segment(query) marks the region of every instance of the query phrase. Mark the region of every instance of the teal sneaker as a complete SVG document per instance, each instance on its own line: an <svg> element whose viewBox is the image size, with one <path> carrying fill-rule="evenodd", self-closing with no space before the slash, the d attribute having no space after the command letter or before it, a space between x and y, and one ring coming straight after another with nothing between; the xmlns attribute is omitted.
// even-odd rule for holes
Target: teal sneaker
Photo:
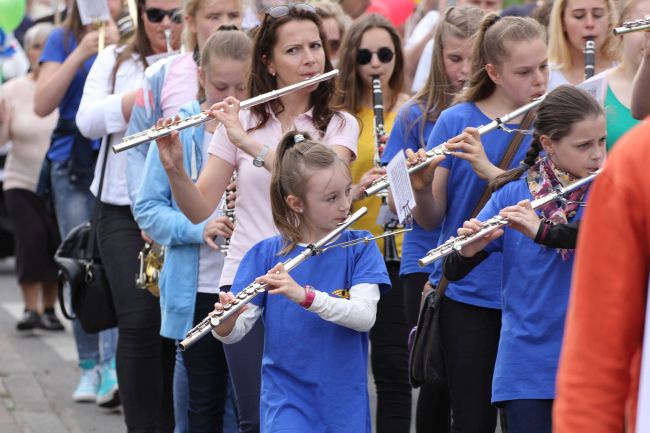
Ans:
<svg viewBox="0 0 650 433"><path fill-rule="evenodd" d="M99 386L99 372L94 361L92 360L80 361L79 365L81 369L81 375L79 383L77 387L73 393L72 397L75 402L95 402L97 398L97 394Z"/></svg>
<svg viewBox="0 0 650 433"><path fill-rule="evenodd" d="M119 391L115 367L115 358L111 362L104 364L101 370L101 380L96 399L97 405L104 408L113 408L120 405Z"/></svg>

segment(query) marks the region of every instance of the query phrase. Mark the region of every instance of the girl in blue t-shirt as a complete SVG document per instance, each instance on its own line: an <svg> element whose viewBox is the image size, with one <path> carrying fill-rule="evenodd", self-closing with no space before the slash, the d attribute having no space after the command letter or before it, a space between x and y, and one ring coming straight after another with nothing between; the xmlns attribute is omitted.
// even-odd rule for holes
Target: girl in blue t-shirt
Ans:
<svg viewBox="0 0 650 433"><path fill-rule="evenodd" d="M479 139L476 127L512 111L544 94L548 78L545 31L539 23L528 18L498 16L492 13L483 19L472 53L472 64L469 83L458 99L459 103L442 112L429 138L427 149L448 141L447 147L454 153L411 178L417 204L413 214L417 222L426 229L440 226L440 240L447 240L472 213L489 181L502 171L496 166L503 158L515 135L498 128ZM440 328L455 432L493 433L496 426L496 410L490 403L492 377L501 324L501 304L500 255L494 255L480 265L480 269L461 281L449 283L440 306ZM523 158L530 141L527 137L517 147L511 167ZM436 287L442 277L441 264L436 263L429 281ZM520 119L515 124L505 125L510 129L519 129ZM411 163L418 156L407 150Z"/></svg>
<svg viewBox="0 0 650 433"><path fill-rule="evenodd" d="M260 412L261 429L265 432L300 433L304 432L371 433L371 423L367 388L368 332L374 323L380 293L389 289L390 281L379 249L363 242L347 248L335 248L310 258L289 274L281 264L329 233L346 219L351 203L351 175L348 167L329 147L307 140L303 134L290 133L283 138L276 151L270 190L274 223L282 234L261 241L248 251L239 266L231 292L219 292L220 303L215 304L215 311L221 311L224 303L234 301L234 295L254 281L268 284L271 288L216 328L213 335L225 343L234 343L244 336L260 316L264 317L265 331ZM359 239L370 235L365 231L348 230L342 233L336 243Z"/></svg>
<svg viewBox="0 0 650 433"><path fill-rule="evenodd" d="M462 88L469 77L470 64L469 59L472 46L484 11L474 6L467 5L459 7L449 7L443 15L435 32L430 74L424 87L399 112L382 157L382 165L388 164L396 154L408 149L415 151L425 147L429 136L441 112L450 106L453 98ZM413 230L404 234L402 249L400 272L404 287L404 300L406 319L409 330L417 324L422 289L433 269L433 264L421 269L416 262L437 242L440 232L439 228L425 230L419 224L413 223ZM447 387L424 383L420 388L416 417L416 428L418 432L449 431L450 416Z"/></svg>
<svg viewBox="0 0 650 433"><path fill-rule="evenodd" d="M536 243L547 225L565 225L582 217L580 203L584 202L588 186L581 187L569 194L566 202L554 201L534 211L529 201L539 198L562 186L566 186L600 168L605 158L606 122L603 110L585 91L571 86L560 86L547 95L536 114L536 126L532 144L520 166L497 177L493 183L496 191L476 218L465 222L458 235L467 235L478 231L482 222L498 214L508 219L513 230L500 229L463 248L444 262L444 275L450 280L460 279L493 253L503 254L501 273L503 304L502 327L493 381L492 403L504 406L510 433L550 433L552 404L555 397L555 379L570 288L575 241L558 248L549 248ZM543 149L545 156L538 158Z"/></svg>

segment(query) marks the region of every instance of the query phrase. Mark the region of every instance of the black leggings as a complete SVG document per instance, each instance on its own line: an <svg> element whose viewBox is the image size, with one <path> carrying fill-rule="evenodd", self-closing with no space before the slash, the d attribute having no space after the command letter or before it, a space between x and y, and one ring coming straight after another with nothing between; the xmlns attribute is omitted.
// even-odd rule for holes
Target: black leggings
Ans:
<svg viewBox="0 0 650 433"><path fill-rule="evenodd" d="M446 384L435 385L429 384L423 384L420 388L416 412L416 433L449 433L450 425L449 391ZM419 313L421 294L424 286L428 279L429 273L414 273L403 276L404 292L404 300L406 317L408 328L412 329L417 323Z"/></svg>
<svg viewBox="0 0 650 433"><path fill-rule="evenodd" d="M138 269L137 256L143 245L139 229L132 216L129 206L118 206L101 203L97 228L98 245L107 276L116 309L119 333L116 360L116 366L120 395L128 433L173 433L174 427L172 390L175 349L174 341L160 336L160 311L159 300L148 292L135 288L135 276Z"/></svg>
<svg viewBox="0 0 650 433"><path fill-rule="evenodd" d="M455 301L445 296L441 302L440 323L444 359L446 365L451 407L453 415L452 433L494 433L497 419L497 409L491 405L492 379L498 346L501 324L501 310L481 307Z"/></svg>
<svg viewBox="0 0 650 433"><path fill-rule="evenodd" d="M376 321L370 332L371 350L371 364L377 391L377 406L376 419L377 433L403 433L409 431L411 415L411 389L408 379L408 355L407 344L409 329L407 325L404 310L404 303L402 282L399 277L399 264L387 264L392 286L390 291L382 295L378 304Z"/></svg>

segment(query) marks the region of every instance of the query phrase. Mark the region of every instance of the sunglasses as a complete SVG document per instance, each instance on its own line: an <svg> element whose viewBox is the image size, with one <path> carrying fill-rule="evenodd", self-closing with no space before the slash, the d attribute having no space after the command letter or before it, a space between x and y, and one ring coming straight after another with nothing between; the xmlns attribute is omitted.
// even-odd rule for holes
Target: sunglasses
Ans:
<svg viewBox="0 0 650 433"><path fill-rule="evenodd" d="M357 55L357 63L360 65L366 65L370 63L372 59L372 55L376 53L378 58L381 63L388 63L392 61L394 56L394 52L390 48L386 47L380 47L375 53L367 49L359 49Z"/></svg>
<svg viewBox="0 0 650 433"><path fill-rule="evenodd" d="M167 10L156 8L147 8L145 11L148 20L153 23L159 23L163 21L165 16L169 17L172 23L178 24L182 23L183 19L183 14L179 8Z"/></svg>
<svg viewBox="0 0 650 433"><path fill-rule="evenodd" d="M292 4L290 5L283 5L275 6L270 8L266 11L266 15L276 19L282 17L286 16L290 13L291 9L295 9L303 11L310 12L316 14L317 12L315 8L311 5L307 4Z"/></svg>

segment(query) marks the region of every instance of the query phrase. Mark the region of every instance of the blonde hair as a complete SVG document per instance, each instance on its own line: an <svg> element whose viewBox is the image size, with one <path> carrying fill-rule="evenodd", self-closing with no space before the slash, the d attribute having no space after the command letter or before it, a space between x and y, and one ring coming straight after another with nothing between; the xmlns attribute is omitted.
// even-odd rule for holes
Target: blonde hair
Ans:
<svg viewBox="0 0 650 433"><path fill-rule="evenodd" d="M495 13L488 13L481 22L480 28L472 49L471 60L471 69L469 83L465 90L457 96L456 100L462 102L474 102L482 100L490 96L496 90L496 85L489 76L485 68L486 64L500 65L508 59L509 55L506 44L512 42L529 41L539 39L546 41L546 33L541 24L532 18L515 17L511 16L501 17Z"/></svg>
<svg viewBox="0 0 650 433"><path fill-rule="evenodd" d="M24 48L27 52L34 44L38 40L42 38L44 42L54 27L51 23L38 23L27 30L24 37Z"/></svg>
<svg viewBox="0 0 650 433"><path fill-rule="evenodd" d="M183 13L187 16L191 16L194 20L198 11L207 4L212 4L222 0L183 0ZM185 47L188 52L193 52L198 49L198 43L197 34L190 32L186 24L183 29L183 38L185 42ZM237 0L243 13L243 0Z"/></svg>
<svg viewBox="0 0 650 433"><path fill-rule="evenodd" d="M549 58L549 62L555 67L563 69L570 69L574 66L571 55L570 43L564 29L563 16L569 0L555 0L550 14L549 25L549 45L548 50ZM604 44L598 48L600 54L604 56L607 61L612 62L618 60L619 56L618 50L619 40L613 35L612 30L617 21L617 7L613 0L603 0L606 6L608 13L608 27Z"/></svg>
<svg viewBox="0 0 650 433"><path fill-rule="evenodd" d="M347 175L351 179L350 171L346 163L328 146L311 140L309 134L305 132L290 131L282 138L276 149L275 157L270 187L270 194L273 220L275 225L283 237L285 245L279 255L285 254L293 249L300 240L300 225L307 223L303 213L296 212L287 204L287 196L292 195L305 202L307 190L307 184L314 171L329 168L339 164ZM296 142L296 135L302 135L303 140Z"/></svg>
<svg viewBox="0 0 650 433"><path fill-rule="evenodd" d="M318 14L322 20L333 18L336 22L342 39L352 22L351 18L344 12L340 4L327 0L311 1L311 3L316 9Z"/></svg>
<svg viewBox="0 0 650 433"><path fill-rule="evenodd" d="M244 32L237 30L231 30L221 29L214 32L206 41L201 52L200 65L203 71L207 71L216 59L229 59L242 62L250 66L253 46L253 42ZM198 100L203 100L205 96L204 88L199 86Z"/></svg>
<svg viewBox="0 0 650 433"><path fill-rule="evenodd" d="M423 114L419 120L420 124L420 131L421 147L425 147L427 138L424 134L424 129L427 122L435 122L442 111L450 105L453 97L453 90L447 76L443 55L444 43L447 38L469 39L475 36L478 31L481 20L485 13L482 9L471 5L466 5L458 7L450 6L444 13L439 23L434 35L433 52L430 73L424 86L412 98L413 103L417 103L422 110Z"/></svg>

